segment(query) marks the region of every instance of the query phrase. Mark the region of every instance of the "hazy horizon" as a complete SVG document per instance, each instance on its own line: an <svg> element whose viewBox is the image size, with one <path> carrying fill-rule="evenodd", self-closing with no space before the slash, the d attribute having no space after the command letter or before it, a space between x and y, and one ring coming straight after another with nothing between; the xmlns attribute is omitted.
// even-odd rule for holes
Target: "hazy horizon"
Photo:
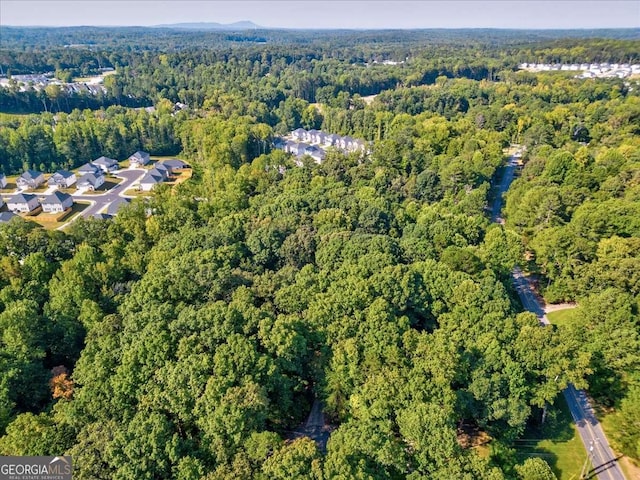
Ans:
<svg viewBox="0 0 640 480"><path fill-rule="evenodd" d="M67 0L1 0L0 5L0 26L37 26L48 27L81 26L152 26L181 23L215 23L226 24L244 21L250 21L264 28L301 29L466 29L471 28L520 29L581 29L640 28L640 2L634 0L600 1L569 0L551 1L494 0L490 1L376 1L372 2L319 0L314 2L294 1L170 1L153 2L148 0L97 0L88 2Z"/></svg>

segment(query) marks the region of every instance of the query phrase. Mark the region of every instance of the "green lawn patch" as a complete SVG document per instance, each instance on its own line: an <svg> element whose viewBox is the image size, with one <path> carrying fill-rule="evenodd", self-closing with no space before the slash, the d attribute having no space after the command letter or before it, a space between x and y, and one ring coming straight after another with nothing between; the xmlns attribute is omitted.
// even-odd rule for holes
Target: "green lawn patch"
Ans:
<svg viewBox="0 0 640 480"><path fill-rule="evenodd" d="M578 479L587 457L584 446L578 434L564 397L560 395L557 399L554 406L548 409L547 422L541 427L528 427L523 437L515 442L514 446L519 461L532 457L539 457L543 459L549 464L559 480ZM591 469L590 463L587 468Z"/></svg>
<svg viewBox="0 0 640 480"><path fill-rule="evenodd" d="M17 189L17 185L16 181L19 176L18 175L14 175L12 176L6 176L7 184L5 188L1 189L0 188L0 193L5 194L13 194L16 189Z"/></svg>
<svg viewBox="0 0 640 480"><path fill-rule="evenodd" d="M3 194L13 194L16 189L17 189L17 185L13 182L8 182L5 188L4 189L0 189L0 193Z"/></svg>
<svg viewBox="0 0 640 480"><path fill-rule="evenodd" d="M560 310L553 312L547 313L547 317L550 323L557 326L568 326L572 324L576 320L574 320L576 313L575 309L567 309L565 310Z"/></svg>
<svg viewBox="0 0 640 480"><path fill-rule="evenodd" d="M90 202L75 202L70 210L64 213L50 214L41 213L30 219L41 225L48 230L53 230L59 228L68 223L75 217L90 206Z"/></svg>

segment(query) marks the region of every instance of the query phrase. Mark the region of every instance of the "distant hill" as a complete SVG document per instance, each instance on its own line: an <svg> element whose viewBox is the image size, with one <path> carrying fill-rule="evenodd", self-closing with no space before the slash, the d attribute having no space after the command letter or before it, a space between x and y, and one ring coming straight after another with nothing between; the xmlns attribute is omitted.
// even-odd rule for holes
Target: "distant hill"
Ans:
<svg viewBox="0 0 640 480"><path fill-rule="evenodd" d="M195 30L243 30L262 29L264 28L250 21L241 21L228 24L224 24L213 22L205 22L183 23L169 24L155 25L154 28L169 28Z"/></svg>

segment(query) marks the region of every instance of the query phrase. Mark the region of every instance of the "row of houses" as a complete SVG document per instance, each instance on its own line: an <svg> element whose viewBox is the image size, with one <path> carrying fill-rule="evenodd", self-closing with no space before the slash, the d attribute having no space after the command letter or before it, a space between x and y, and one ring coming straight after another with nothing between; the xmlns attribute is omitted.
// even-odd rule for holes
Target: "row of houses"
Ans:
<svg viewBox="0 0 640 480"><path fill-rule="evenodd" d="M311 156L317 163L321 163L324 159L326 155L325 151L317 145L310 145L306 143L297 143L288 139L281 147L285 152L293 154L297 157L301 157L305 155Z"/></svg>
<svg viewBox="0 0 640 480"><path fill-rule="evenodd" d="M286 139L277 138L274 142L275 148L281 149L299 158L303 156L307 155L314 159L317 163L322 163L326 156L326 148L335 148L344 152L367 152L367 147L364 141L347 136L336 135L313 129L309 130L298 128L290 133ZM296 160L297 165L302 163L298 160Z"/></svg>
<svg viewBox="0 0 640 480"><path fill-rule="evenodd" d="M366 145L364 141L347 136L340 136L335 134L331 134L321 131L313 129L309 130L298 128L290 133L291 138L300 142L305 142L310 144L314 144L325 147L335 147L347 151L366 151Z"/></svg>
<svg viewBox="0 0 640 480"><path fill-rule="evenodd" d="M25 92L31 89L38 91L42 91L49 85L58 85L62 91L69 93L81 93L95 95L99 93L106 93L107 89L102 84L101 77L96 77L96 79L101 81L77 82L73 82L65 83L53 78L53 72L45 74L14 75L9 78L0 78L0 88L16 88L21 92Z"/></svg>
<svg viewBox="0 0 640 480"><path fill-rule="evenodd" d="M77 170L77 174L66 170L58 170L46 180L43 173L33 170L27 170L21 174L16 181L18 188L25 189L36 189L46 183L50 187L55 187L67 189L76 184L78 189L91 190L96 190L104 183L105 179L104 174L109 173L113 173L119 169L119 164L117 160L102 156L94 160L83 165ZM147 165L150 161L150 154L142 151L137 151L129 157L130 166L134 168L139 168ZM7 184L7 180L4 174L0 173L0 188L6 188Z"/></svg>
<svg viewBox="0 0 640 480"><path fill-rule="evenodd" d="M17 213L32 213L41 207L43 212L48 213L60 213L72 207L74 202L71 196L62 192L57 191L48 196L41 197L31 194L20 193L12 196L7 201L7 207L10 212ZM0 207L2 207L3 202L0 198Z"/></svg>
<svg viewBox="0 0 640 480"><path fill-rule="evenodd" d="M183 161L176 159L169 159L156 163L152 169L148 171L140 181L140 190L145 191L150 191L159 184L165 181L174 173L187 167L187 166Z"/></svg>
<svg viewBox="0 0 640 480"><path fill-rule="evenodd" d="M625 78L635 74L640 74L640 64L616 63L611 63L605 62L603 63L562 64L525 63L519 65L519 69L533 72L548 71L566 71L583 72L575 76L578 78L603 78L612 77Z"/></svg>

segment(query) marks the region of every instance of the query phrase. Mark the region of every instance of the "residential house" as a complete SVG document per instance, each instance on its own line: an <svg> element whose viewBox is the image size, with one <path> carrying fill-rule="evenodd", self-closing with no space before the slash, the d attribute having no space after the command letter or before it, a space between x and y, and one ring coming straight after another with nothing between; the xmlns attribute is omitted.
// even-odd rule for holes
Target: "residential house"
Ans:
<svg viewBox="0 0 640 480"><path fill-rule="evenodd" d="M315 145L309 147L305 150L305 154L306 154L312 157L316 162L317 163L321 163L324 159L326 155L325 151L319 147Z"/></svg>
<svg viewBox="0 0 640 480"><path fill-rule="evenodd" d="M297 143L291 140L287 140L283 147L283 150L288 153L294 153L295 150L297 153Z"/></svg>
<svg viewBox="0 0 640 480"><path fill-rule="evenodd" d="M107 173L115 171L119 169L119 165L117 160L113 159L103 156L102 156L97 159L92 162L92 163L100 168L103 172Z"/></svg>
<svg viewBox="0 0 640 480"><path fill-rule="evenodd" d="M310 145L302 142L297 144L292 152L293 153L298 156L301 156L305 154Z"/></svg>
<svg viewBox="0 0 640 480"><path fill-rule="evenodd" d="M2 189L6 188L7 184L6 174L0 173L0 189Z"/></svg>
<svg viewBox="0 0 640 480"><path fill-rule="evenodd" d="M0 223L5 223L9 222L12 218L17 217L18 217L15 213L11 212L0 212Z"/></svg>
<svg viewBox="0 0 640 480"><path fill-rule="evenodd" d="M161 163L156 163L153 169L149 170L148 174L149 173L150 173L157 176L157 175L161 175L163 179L164 180L165 180L170 176L171 172L170 168L169 168L165 165Z"/></svg>
<svg viewBox="0 0 640 480"><path fill-rule="evenodd" d="M83 165L78 169L78 173L79 175L83 175L89 173L96 175L102 175L102 169L99 167L90 162Z"/></svg>
<svg viewBox="0 0 640 480"><path fill-rule="evenodd" d="M366 147L364 141L360 140L353 140L348 148L348 150L353 151L365 151Z"/></svg>
<svg viewBox="0 0 640 480"><path fill-rule="evenodd" d="M304 136L304 140L307 142L311 143L315 143L315 141L316 137L319 132L315 129L310 129L312 130L307 131L305 135Z"/></svg>
<svg viewBox="0 0 640 480"><path fill-rule="evenodd" d="M352 144L354 140L352 137L348 136L343 136L345 137L341 137L338 143L339 147L342 149L347 150L351 149Z"/></svg>
<svg viewBox="0 0 640 480"><path fill-rule="evenodd" d="M142 151L137 151L129 157L130 166L134 168L138 168L143 166L149 163L150 159L149 153Z"/></svg>
<svg viewBox="0 0 640 480"><path fill-rule="evenodd" d="M312 143L314 143L322 145L326 142L325 141L327 135L326 133L322 131L318 131L317 133L313 135L312 139Z"/></svg>
<svg viewBox="0 0 640 480"><path fill-rule="evenodd" d="M8 199L7 203L8 209L13 212L17 212L28 213L33 211L37 209L40 205L36 196L36 195L20 193L13 196Z"/></svg>
<svg viewBox="0 0 640 480"><path fill-rule="evenodd" d="M63 212L68 209L72 207L74 202L72 197L68 194L57 191L52 194L45 197L41 202L42 208L45 213L56 213Z"/></svg>
<svg viewBox="0 0 640 480"><path fill-rule="evenodd" d="M162 172L154 168L147 173L140 181L140 189L143 191L151 191L157 185L161 183L165 180L166 176L163 176Z"/></svg>
<svg viewBox="0 0 640 480"><path fill-rule="evenodd" d="M178 159L168 159L160 162L156 165L156 168L158 164L163 165L169 169L170 173L172 173L178 170L182 170L189 167L190 166L183 161Z"/></svg>
<svg viewBox="0 0 640 480"><path fill-rule="evenodd" d="M68 188L75 184L77 179L75 173L64 170L59 170L52 175L49 179L47 183L50 186L56 186L59 188Z"/></svg>
<svg viewBox="0 0 640 480"><path fill-rule="evenodd" d="M324 145L327 146L334 146L339 142L340 138L341 137L335 134L329 134L325 136Z"/></svg>
<svg viewBox="0 0 640 480"><path fill-rule="evenodd" d="M129 204L130 203L130 199L125 198L121 197L119 197L109 204L105 213L110 216L115 216L122 207Z"/></svg>
<svg viewBox="0 0 640 480"><path fill-rule="evenodd" d="M94 191L104 184L105 180L104 176L100 174L86 173L77 181L77 188L81 189Z"/></svg>
<svg viewBox="0 0 640 480"><path fill-rule="evenodd" d="M18 187L25 188L36 189L46 181L43 174L39 172L31 170L26 170L17 180Z"/></svg>
<svg viewBox="0 0 640 480"><path fill-rule="evenodd" d="M307 131L305 129L299 128L295 130L291 132L291 134L294 139L300 140L304 140L307 133Z"/></svg>

